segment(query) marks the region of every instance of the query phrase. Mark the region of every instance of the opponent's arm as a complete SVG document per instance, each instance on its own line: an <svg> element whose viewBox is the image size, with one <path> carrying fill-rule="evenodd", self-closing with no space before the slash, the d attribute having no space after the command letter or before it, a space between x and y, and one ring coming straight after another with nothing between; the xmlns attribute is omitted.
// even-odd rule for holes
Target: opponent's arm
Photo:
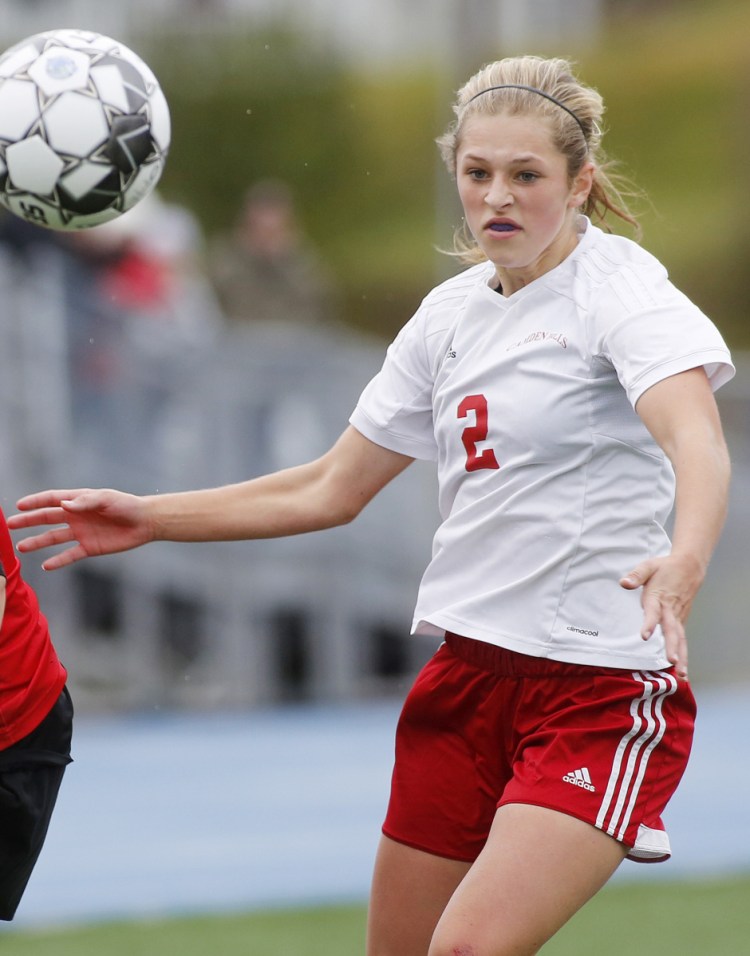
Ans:
<svg viewBox="0 0 750 956"><path fill-rule="evenodd" d="M59 544L73 544L42 563L46 570L56 569L86 557L124 551L155 540L186 541L234 540L282 537L341 525L351 521L388 482L403 470L414 460L373 443L350 426L327 453L315 461L248 481L212 489L146 496L135 496L108 489L51 490L27 496L18 502L20 513L8 518L9 527L16 529L52 525L59 526L18 542L18 550L28 552Z"/></svg>
<svg viewBox="0 0 750 956"><path fill-rule="evenodd" d="M675 517L671 551L668 556L646 559L621 580L621 586L631 589L643 587L644 618L642 636L648 640L658 623L664 633L669 660L676 666L678 677L687 678L687 647L684 627L694 599L703 581L726 516L730 473L729 457L715 400L705 370L701 367L672 376L648 389L637 402L636 410L655 439L670 459L676 475Z"/></svg>
<svg viewBox="0 0 750 956"><path fill-rule="evenodd" d="M4 615L6 600L6 581L5 572L1 562L0 564L0 624L2 623Z"/></svg>

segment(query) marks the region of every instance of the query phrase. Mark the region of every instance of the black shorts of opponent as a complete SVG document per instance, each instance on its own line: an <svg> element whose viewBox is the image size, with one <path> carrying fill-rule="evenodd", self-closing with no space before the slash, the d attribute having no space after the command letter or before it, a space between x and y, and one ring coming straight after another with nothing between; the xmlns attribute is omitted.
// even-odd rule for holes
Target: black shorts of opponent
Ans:
<svg viewBox="0 0 750 956"><path fill-rule="evenodd" d="M73 717L73 704L66 688L46 718L29 734L0 753L0 920L12 921L43 846L65 768L71 761L70 753Z"/></svg>

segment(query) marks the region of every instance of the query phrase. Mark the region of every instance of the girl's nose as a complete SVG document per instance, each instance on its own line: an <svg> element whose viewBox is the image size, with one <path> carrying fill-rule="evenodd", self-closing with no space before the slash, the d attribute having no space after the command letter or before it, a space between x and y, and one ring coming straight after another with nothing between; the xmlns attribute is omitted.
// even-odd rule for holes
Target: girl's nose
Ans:
<svg viewBox="0 0 750 956"><path fill-rule="evenodd" d="M485 196L485 203L493 209L497 209L505 207L513 201L512 193L507 183L503 180L499 179L495 179L491 183Z"/></svg>

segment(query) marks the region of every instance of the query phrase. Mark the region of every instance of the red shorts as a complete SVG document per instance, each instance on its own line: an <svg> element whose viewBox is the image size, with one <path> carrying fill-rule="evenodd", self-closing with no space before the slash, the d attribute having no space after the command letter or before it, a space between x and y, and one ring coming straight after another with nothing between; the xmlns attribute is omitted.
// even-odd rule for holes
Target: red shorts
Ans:
<svg viewBox="0 0 750 956"><path fill-rule="evenodd" d="M441 856L472 863L484 847L497 807L510 803L526 803L558 810L592 824L628 846L630 859L651 863L669 858L671 847L660 816L684 773L691 748L696 707L689 684L677 681L670 671L641 672L561 663L515 653L486 643L448 634L445 642L421 672L405 702L398 726L391 798L382 832L393 840Z"/></svg>

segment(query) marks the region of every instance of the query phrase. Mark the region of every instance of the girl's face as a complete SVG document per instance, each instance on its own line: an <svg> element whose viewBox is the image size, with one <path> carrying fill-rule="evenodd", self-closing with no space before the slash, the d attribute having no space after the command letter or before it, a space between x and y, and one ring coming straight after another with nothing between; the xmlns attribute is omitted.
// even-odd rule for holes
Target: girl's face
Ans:
<svg viewBox="0 0 750 956"><path fill-rule="evenodd" d="M594 167L587 163L570 183L566 157L554 146L550 124L543 119L526 115L475 115L468 119L463 130L456 157L457 185L467 225L487 258L494 263L504 294L508 295L555 267L572 252L577 242L576 209L584 203L591 189Z"/></svg>

